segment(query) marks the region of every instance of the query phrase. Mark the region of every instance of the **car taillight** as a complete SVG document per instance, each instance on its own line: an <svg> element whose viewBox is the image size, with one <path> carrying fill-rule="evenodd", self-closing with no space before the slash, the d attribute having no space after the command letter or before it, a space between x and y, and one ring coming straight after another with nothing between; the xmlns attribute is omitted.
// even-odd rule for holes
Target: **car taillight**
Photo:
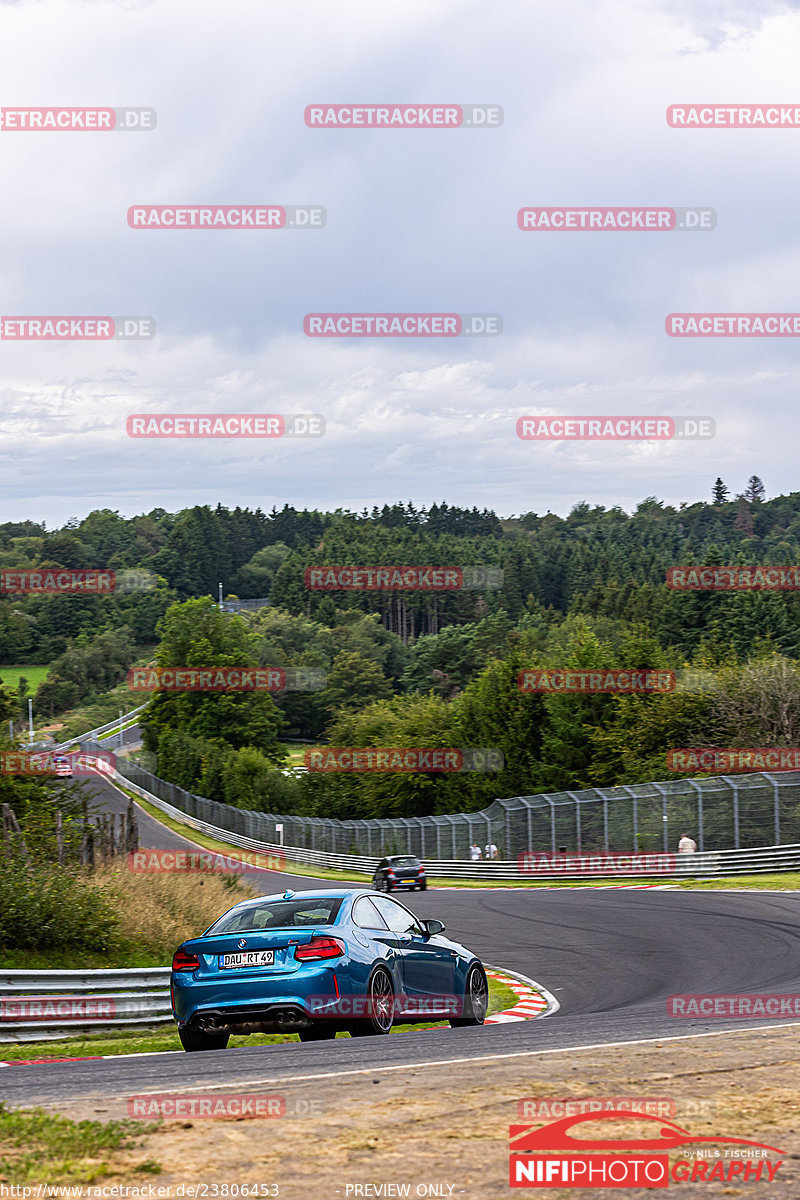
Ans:
<svg viewBox="0 0 800 1200"><path fill-rule="evenodd" d="M314 937L307 943L296 946L295 951L295 958L302 961L336 958L344 955L345 951L344 945L336 938L324 936Z"/></svg>
<svg viewBox="0 0 800 1200"><path fill-rule="evenodd" d="M418 873L419 875L423 875L425 873L424 868L425 867L420 866L419 869Z"/></svg>
<svg viewBox="0 0 800 1200"><path fill-rule="evenodd" d="M387 876L393 878L395 877L395 872L391 869L390 868L387 872Z"/></svg>
<svg viewBox="0 0 800 1200"><path fill-rule="evenodd" d="M175 952L172 962L172 971L193 971L200 967L199 958L195 955L190 954L180 949Z"/></svg>

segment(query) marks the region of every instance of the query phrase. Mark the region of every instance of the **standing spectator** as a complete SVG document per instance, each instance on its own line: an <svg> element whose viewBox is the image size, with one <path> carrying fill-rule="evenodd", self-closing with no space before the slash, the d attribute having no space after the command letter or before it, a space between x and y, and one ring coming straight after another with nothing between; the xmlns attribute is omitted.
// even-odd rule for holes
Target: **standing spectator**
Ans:
<svg viewBox="0 0 800 1200"><path fill-rule="evenodd" d="M498 847L493 843L487 843L485 847L485 855L487 859L496 859L498 856Z"/></svg>
<svg viewBox="0 0 800 1200"><path fill-rule="evenodd" d="M678 854L693 854L697 852L697 846L696 842L685 834L680 839L678 846Z"/></svg>
<svg viewBox="0 0 800 1200"><path fill-rule="evenodd" d="M470 857L472 861L481 860L482 857L480 848L474 841L470 847Z"/></svg>

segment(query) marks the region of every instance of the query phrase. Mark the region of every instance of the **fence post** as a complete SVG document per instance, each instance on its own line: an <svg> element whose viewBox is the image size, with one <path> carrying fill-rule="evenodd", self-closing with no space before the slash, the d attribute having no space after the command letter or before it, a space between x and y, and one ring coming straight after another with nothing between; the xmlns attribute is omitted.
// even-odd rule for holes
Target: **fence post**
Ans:
<svg viewBox="0 0 800 1200"><path fill-rule="evenodd" d="M580 854L582 850L582 836L581 827L580 804L578 797L573 791L566 793L572 798L575 806L576 849L576 853Z"/></svg>
<svg viewBox="0 0 800 1200"><path fill-rule="evenodd" d="M669 827L667 801L667 795L665 790L658 782L653 782L652 786L654 786L662 796L662 814L663 836L663 848L665 853L669 853Z"/></svg>
<svg viewBox="0 0 800 1200"><path fill-rule="evenodd" d="M625 791L632 798L632 849L634 853L638 853L638 820L637 797L632 788L628 785L620 785L621 790Z"/></svg>
<svg viewBox="0 0 800 1200"><path fill-rule="evenodd" d="M639 849L638 840L638 796L634 793L632 798L633 802L632 807L632 816L634 849L637 853Z"/></svg>
<svg viewBox="0 0 800 1200"><path fill-rule="evenodd" d="M30 855L20 826L15 813L11 806L5 803L2 805L4 839L11 845L11 835L12 831L18 836L23 858L30 864Z"/></svg>
<svg viewBox="0 0 800 1200"><path fill-rule="evenodd" d="M765 774L765 778L769 779L773 786L774 818L774 842L776 846L780 844L780 823L779 800L779 781L770 774Z"/></svg>
<svg viewBox="0 0 800 1200"><path fill-rule="evenodd" d="M698 847L700 852L704 852L704 825L703 802L702 789L700 785L691 779L687 779L687 783L695 789L697 793L697 811L698 841Z"/></svg>
<svg viewBox="0 0 800 1200"><path fill-rule="evenodd" d="M552 854L555 855L557 842L556 839L556 831L555 808L554 803L548 794L543 794L543 797L550 807L551 829L551 846ZM530 850L534 849L531 845Z"/></svg>
<svg viewBox="0 0 800 1200"><path fill-rule="evenodd" d="M734 849L740 849L739 805L739 790L738 783L731 779L730 777L720 776L728 785L732 787L733 794Z"/></svg>
<svg viewBox="0 0 800 1200"><path fill-rule="evenodd" d="M138 828L135 806L132 797L128 802L126 829L126 852L128 853L137 851L139 847Z"/></svg>

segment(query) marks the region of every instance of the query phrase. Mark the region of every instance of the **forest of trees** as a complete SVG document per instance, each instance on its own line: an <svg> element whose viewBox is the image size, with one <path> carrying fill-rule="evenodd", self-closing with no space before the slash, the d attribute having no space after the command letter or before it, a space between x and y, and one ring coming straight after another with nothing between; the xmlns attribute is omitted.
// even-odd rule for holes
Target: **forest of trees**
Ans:
<svg viewBox="0 0 800 1200"><path fill-rule="evenodd" d="M670 778L665 756L670 748L702 745L797 746L800 733L800 600L796 592L677 592L666 585L667 570L679 564L792 564L800 562L800 493L768 499L755 475L734 499L722 479L714 481L710 502L673 507L648 497L632 513L579 503L567 517L532 512L502 519L486 509L398 504L359 513L193 507L172 515L160 509L128 520L106 509L51 532L31 522L0 524L0 570L48 565L148 570L157 586L128 596L0 596L0 663L52 663L50 675L36 693L35 710L48 716L121 680L133 659L153 658L160 666L228 665L312 668L326 676L321 690L239 695L155 694L142 723L160 775L215 800L264 810L360 817L471 810L502 796ZM300 779L281 773L287 735L354 747L484 747L502 750L505 765L500 772L442 776L431 774L310 775ZM305 586L305 568L322 565L491 567L502 573L502 586L442 592L316 591ZM665 695L545 695L520 693L516 678L522 669L550 666L650 667L675 670L696 681ZM269 606L236 615L220 612L215 603L220 580L227 598L267 598Z"/></svg>

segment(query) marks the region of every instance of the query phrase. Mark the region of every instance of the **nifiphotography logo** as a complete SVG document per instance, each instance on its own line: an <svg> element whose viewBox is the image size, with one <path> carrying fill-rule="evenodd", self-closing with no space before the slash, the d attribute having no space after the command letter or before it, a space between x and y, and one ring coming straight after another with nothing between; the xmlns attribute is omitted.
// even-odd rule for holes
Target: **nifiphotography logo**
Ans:
<svg viewBox="0 0 800 1200"><path fill-rule="evenodd" d="M696 1136L666 1118L620 1109L565 1117L538 1128L528 1125L510 1125L510 1186L540 1188L565 1186L603 1188L637 1187L666 1188L671 1183L773 1181L783 1163L784 1152L772 1146L749 1140L718 1135ZM642 1131L647 1135L636 1138L582 1138L571 1133L573 1126L602 1120L647 1122ZM682 1147L701 1146L692 1156ZM675 1161L670 1164L670 1151L679 1153ZM770 1155L779 1155L777 1162Z"/></svg>

